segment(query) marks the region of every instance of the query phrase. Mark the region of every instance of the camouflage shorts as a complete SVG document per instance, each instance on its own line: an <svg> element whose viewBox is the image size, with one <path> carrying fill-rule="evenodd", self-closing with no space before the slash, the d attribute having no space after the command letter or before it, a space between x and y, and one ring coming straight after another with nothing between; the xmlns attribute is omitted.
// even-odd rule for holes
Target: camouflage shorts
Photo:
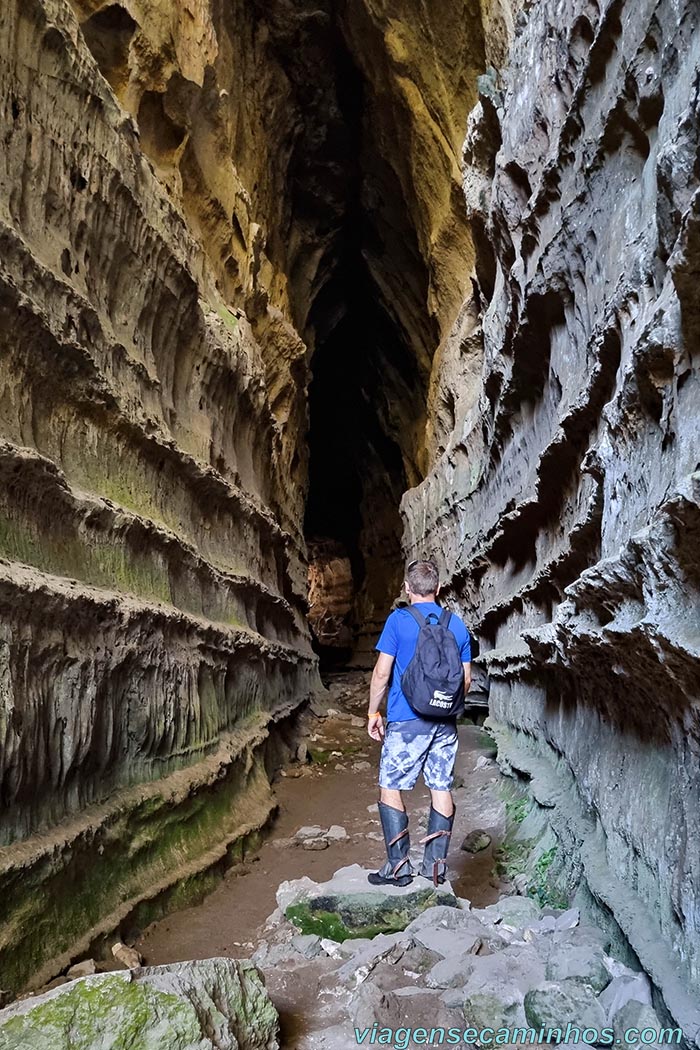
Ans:
<svg viewBox="0 0 700 1050"><path fill-rule="evenodd" d="M396 790L410 790L415 784L422 770L426 786L435 790L450 790L452 783L454 766L458 742L457 730L455 722L437 722L418 718L413 720L389 722L386 726L386 731L380 759L379 782L380 787Z"/></svg>

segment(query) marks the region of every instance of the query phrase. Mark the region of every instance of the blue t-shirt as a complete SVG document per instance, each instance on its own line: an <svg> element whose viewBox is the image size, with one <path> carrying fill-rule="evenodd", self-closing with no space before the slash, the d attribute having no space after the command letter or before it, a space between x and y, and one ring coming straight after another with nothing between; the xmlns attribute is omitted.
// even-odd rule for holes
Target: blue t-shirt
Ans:
<svg viewBox="0 0 700 1050"><path fill-rule="evenodd" d="M420 718L410 706L401 688L401 678L415 652L419 629L419 625L411 614L403 607L393 611L388 618L375 648L379 652L395 657L387 700L387 721L402 721ZM459 617L452 613L448 629L455 635L463 664L471 661L470 637L468 629ZM417 602L414 607L425 617L431 612L441 615L444 610L434 602Z"/></svg>

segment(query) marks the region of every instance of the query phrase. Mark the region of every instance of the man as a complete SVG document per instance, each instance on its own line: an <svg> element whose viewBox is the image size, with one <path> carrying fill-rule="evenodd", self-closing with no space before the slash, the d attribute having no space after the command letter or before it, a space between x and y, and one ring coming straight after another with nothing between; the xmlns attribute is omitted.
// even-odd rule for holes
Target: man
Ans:
<svg viewBox="0 0 700 1050"><path fill-rule="evenodd" d="M370 874L367 879L374 885L389 884L403 886L409 884L414 873L409 857L408 819L401 792L413 788L421 771L432 796L423 860L418 874L432 879L435 884L445 881L447 852L454 818L454 805L451 790L457 746L456 720L440 721L422 718L412 709L401 687L401 678L414 654L420 627L408 609L400 608L390 613L376 647L379 654L371 681L368 717L368 733L372 739L383 742L379 775L380 794L379 811L388 859L379 872ZM436 601L439 590L438 568L431 559L410 562L406 572L405 589L410 603L424 616L433 613L439 617L443 611ZM469 689L471 678L470 666L471 658L469 632L460 618L452 613L448 627L457 641L464 671L465 693ZM387 729L379 709L387 694Z"/></svg>

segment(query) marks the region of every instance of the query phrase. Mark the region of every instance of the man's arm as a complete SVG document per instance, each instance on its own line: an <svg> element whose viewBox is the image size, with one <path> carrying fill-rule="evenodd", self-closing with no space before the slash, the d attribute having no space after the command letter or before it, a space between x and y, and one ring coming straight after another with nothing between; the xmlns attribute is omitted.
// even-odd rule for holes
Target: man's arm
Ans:
<svg viewBox="0 0 700 1050"><path fill-rule="evenodd" d="M395 657L386 653L380 652L371 678L368 714L368 733L374 740L381 740L384 734L383 718L378 710L386 697L391 677Z"/></svg>
<svg viewBox="0 0 700 1050"><path fill-rule="evenodd" d="M463 665L464 673L465 691L465 695L468 693L471 685L471 662L464 662Z"/></svg>

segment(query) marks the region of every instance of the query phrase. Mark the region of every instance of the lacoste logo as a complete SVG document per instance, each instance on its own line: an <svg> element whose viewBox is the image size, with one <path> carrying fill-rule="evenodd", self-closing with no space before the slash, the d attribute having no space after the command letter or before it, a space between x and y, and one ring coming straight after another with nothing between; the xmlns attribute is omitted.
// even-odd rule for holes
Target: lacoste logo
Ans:
<svg viewBox="0 0 700 1050"><path fill-rule="evenodd" d="M453 697L449 694L438 690L434 690L433 697L430 701L430 706L436 706L444 709L452 706Z"/></svg>

